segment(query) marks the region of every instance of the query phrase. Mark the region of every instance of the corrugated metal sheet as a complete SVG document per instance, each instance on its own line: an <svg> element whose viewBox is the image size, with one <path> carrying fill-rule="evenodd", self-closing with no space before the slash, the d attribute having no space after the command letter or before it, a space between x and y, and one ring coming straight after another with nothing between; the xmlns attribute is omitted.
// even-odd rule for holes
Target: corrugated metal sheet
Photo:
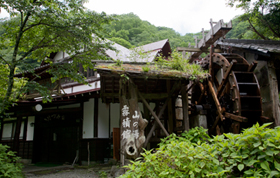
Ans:
<svg viewBox="0 0 280 178"><path fill-rule="evenodd" d="M218 41L217 44L221 46L228 47L233 47L246 49L255 50L264 53L269 53L267 52L274 53L280 53L280 41L264 40L247 40L229 39L223 39L225 40Z"/></svg>

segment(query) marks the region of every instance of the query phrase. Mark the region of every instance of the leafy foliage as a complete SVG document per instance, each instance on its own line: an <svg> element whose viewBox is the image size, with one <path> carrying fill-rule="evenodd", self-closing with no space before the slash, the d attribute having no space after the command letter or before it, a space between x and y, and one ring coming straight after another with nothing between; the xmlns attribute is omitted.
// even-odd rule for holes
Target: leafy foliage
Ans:
<svg viewBox="0 0 280 178"><path fill-rule="evenodd" d="M229 6L239 8L245 11L245 13L238 18L243 22L246 22L246 27L247 25L249 30L250 29L252 33L248 33L248 36L245 36L245 38L254 39L279 40L280 38L280 20L279 22L280 14L280 1L278 0L255 0L257 1L249 0L227 0Z"/></svg>
<svg viewBox="0 0 280 178"><path fill-rule="evenodd" d="M17 160L20 158L15 156L15 152L10 151L6 151L8 150L8 146L0 144L0 178L13 178L18 177L16 178L23 177L25 176L22 173L22 165L19 163L17 163Z"/></svg>
<svg viewBox="0 0 280 178"><path fill-rule="evenodd" d="M84 77L77 73L80 63L85 69L89 68L92 69L94 64L90 61L93 59L106 59L103 49L110 48L109 44L104 41L104 32L103 25L110 22L113 18L103 13L100 14L93 11L90 11L83 6L85 0L64 0L66 1L56 0L49 1L41 0L26 1L16 0L0 0L0 8L7 10L10 14L11 18L2 22L0 30L0 49L1 53L0 57L0 61L9 67L9 71L7 88L2 101L3 105L0 109L1 114L4 108L9 105L9 101L14 85L14 75L16 67L20 65L22 69L30 68L26 65L32 58L40 63L43 61L49 63L51 68L48 72L53 76L52 83L64 77L70 77L72 80L85 83ZM57 68L57 61L52 61L46 57L53 53L59 52L63 51L69 54L69 62L61 63ZM45 99L50 97L50 92L46 94L43 90L41 93ZM40 88L36 88L40 91Z"/></svg>
<svg viewBox="0 0 280 178"><path fill-rule="evenodd" d="M0 62L0 101L4 101L3 100L8 87L8 81L9 69L8 65L2 64ZM14 86L12 90L12 93L9 99L9 103L17 101L18 97L21 96L22 96L22 94L21 92L27 81L23 78L21 79L15 78L14 82ZM3 103L1 102L0 103L0 107L4 107Z"/></svg>
<svg viewBox="0 0 280 178"><path fill-rule="evenodd" d="M270 124L265 124L262 126L256 125L243 131L241 134L226 134L212 138L211 138L206 134L206 130L202 128L195 128L190 130L190 132L186 132L180 137L173 134L166 138L159 144L159 148L154 152L153 150L145 151L142 158L131 163L133 164L126 166L129 170L121 177L280 177L280 141L280 126L272 129L266 127Z"/></svg>
<svg viewBox="0 0 280 178"><path fill-rule="evenodd" d="M156 60L156 65L157 65L159 69L163 69L166 67L172 70L180 71L187 74L191 76L190 79L203 78L205 78L207 73L207 71L204 71L199 64L190 64L187 59L183 58L182 54L174 50L168 60L163 59L162 56L159 56Z"/></svg>

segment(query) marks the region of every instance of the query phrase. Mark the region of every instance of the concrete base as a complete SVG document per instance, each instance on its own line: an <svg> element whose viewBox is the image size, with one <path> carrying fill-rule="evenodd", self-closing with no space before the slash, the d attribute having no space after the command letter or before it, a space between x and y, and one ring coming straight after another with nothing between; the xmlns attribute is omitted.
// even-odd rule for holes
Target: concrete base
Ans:
<svg viewBox="0 0 280 178"><path fill-rule="evenodd" d="M191 121L191 128L197 127L201 127L200 126L206 129L208 129L207 124L207 120L206 115L199 114L194 116L191 118L192 123Z"/></svg>
<svg viewBox="0 0 280 178"><path fill-rule="evenodd" d="M18 162L23 164L24 165L30 165L32 161L31 159L19 159Z"/></svg>

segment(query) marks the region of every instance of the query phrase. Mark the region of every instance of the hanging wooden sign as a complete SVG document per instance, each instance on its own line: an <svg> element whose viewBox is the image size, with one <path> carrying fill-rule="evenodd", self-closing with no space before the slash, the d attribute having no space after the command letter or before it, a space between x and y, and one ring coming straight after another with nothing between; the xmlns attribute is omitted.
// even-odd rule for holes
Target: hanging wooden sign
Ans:
<svg viewBox="0 0 280 178"><path fill-rule="evenodd" d="M146 139L145 137L144 130L148 123L148 121L142 117L138 103L137 91L136 90L135 86L129 82L126 78L121 77L120 82L120 96L121 122L121 153L123 157L123 159L134 159L140 156L140 153L143 145Z"/></svg>

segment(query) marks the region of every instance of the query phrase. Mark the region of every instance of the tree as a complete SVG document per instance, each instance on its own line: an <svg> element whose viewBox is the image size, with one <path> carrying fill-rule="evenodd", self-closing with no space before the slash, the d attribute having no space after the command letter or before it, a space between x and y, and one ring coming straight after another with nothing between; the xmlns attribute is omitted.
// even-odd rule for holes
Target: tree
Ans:
<svg viewBox="0 0 280 178"><path fill-rule="evenodd" d="M109 48L109 44L104 42L104 30L102 25L111 21L112 17L108 16L104 13L99 14L93 11L87 10L83 5L86 0L54 0L50 1L46 0L0 0L0 8L7 10L12 18L4 21L2 27L3 33L0 37L0 51L1 49L0 61L8 66L9 73L7 80L7 89L5 90L4 97L1 102L0 113L7 109L10 104L11 97L14 86L14 75L16 67L20 65L24 65L27 59L31 59L35 60L48 62L51 66L48 72L52 74L52 83L64 77L70 77L72 80L85 83L84 77L77 73L79 64L82 64L84 68L93 68L92 59L102 59L106 58L104 54L104 49ZM51 54L52 53L62 51L69 53L71 62L57 63L45 58ZM29 84L35 84L29 81L24 89L28 89ZM12 55L4 52L10 48ZM46 95L43 98L49 100L50 96ZM38 90L43 87L36 84ZM58 69L57 65L60 65Z"/></svg>
<svg viewBox="0 0 280 178"><path fill-rule="evenodd" d="M239 8L245 11L245 13L239 17L242 22L247 21L249 24L249 29L253 31L254 33L253 38L257 39L274 40L279 40L280 38L280 0L258 0L254 1L250 0L227 0L228 2L227 3L229 6Z"/></svg>

